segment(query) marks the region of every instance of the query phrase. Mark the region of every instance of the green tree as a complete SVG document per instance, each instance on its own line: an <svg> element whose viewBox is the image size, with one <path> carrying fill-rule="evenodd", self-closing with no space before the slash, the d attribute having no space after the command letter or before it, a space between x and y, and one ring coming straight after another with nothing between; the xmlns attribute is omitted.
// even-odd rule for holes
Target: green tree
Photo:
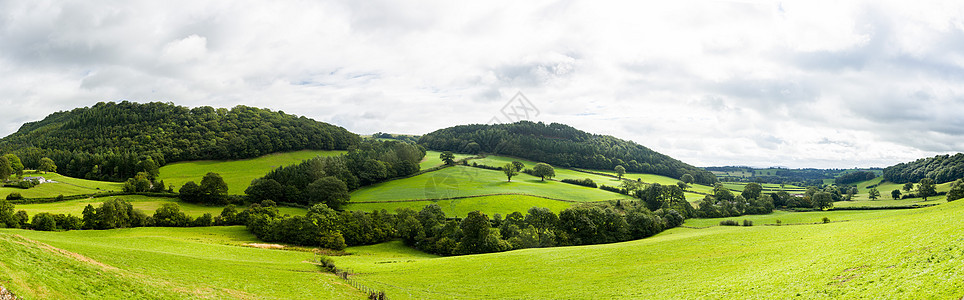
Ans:
<svg viewBox="0 0 964 300"><path fill-rule="evenodd" d="M828 209L833 207L833 200L832 195L828 192L815 192L812 198L813 207L821 210Z"/></svg>
<svg viewBox="0 0 964 300"><path fill-rule="evenodd" d="M453 165L455 161L455 155L450 151L445 151L439 155L440 159L447 165Z"/></svg>
<svg viewBox="0 0 964 300"><path fill-rule="evenodd" d="M929 178L924 178L919 181L918 187L919 196L923 197L924 201L927 201L927 197L934 196L937 194L935 184L933 179Z"/></svg>
<svg viewBox="0 0 964 300"><path fill-rule="evenodd" d="M900 199L902 195L900 191L900 189L894 189L891 194L893 199L895 200L899 200Z"/></svg>
<svg viewBox="0 0 964 300"><path fill-rule="evenodd" d="M16 155L12 153L4 155L8 161L9 161L10 165L13 170L14 174L18 176L18 177L22 177L24 172L24 168L25 168L20 158Z"/></svg>
<svg viewBox="0 0 964 300"><path fill-rule="evenodd" d="M874 200L878 199L881 195L879 191L876 187L869 189L869 198L872 200Z"/></svg>
<svg viewBox="0 0 964 300"><path fill-rule="evenodd" d="M0 183L6 182L13 173L14 175L14 171L10 163L6 157L2 156L0 156Z"/></svg>
<svg viewBox="0 0 964 300"><path fill-rule="evenodd" d="M677 185L681 190L685 191L689 186L685 183L683 181L679 181L678 180Z"/></svg>
<svg viewBox="0 0 964 300"><path fill-rule="evenodd" d="M502 170L507 177L507 181L511 183L511 178L516 175L518 175L518 171L517 171L515 166L511 163L506 163L502 168Z"/></svg>
<svg viewBox="0 0 964 300"><path fill-rule="evenodd" d="M42 231L54 231L58 229L58 227L54 216L49 213L43 212L35 215L32 219L30 227L35 230Z"/></svg>
<svg viewBox="0 0 964 300"><path fill-rule="evenodd" d="M734 196L731 191L720 183L718 183L714 186L713 193L717 201L734 201Z"/></svg>
<svg viewBox="0 0 964 300"><path fill-rule="evenodd" d="M524 163L517 161L512 161L512 165L514 166L515 170L521 172L525 167Z"/></svg>
<svg viewBox="0 0 964 300"><path fill-rule="evenodd" d="M486 215L479 211L473 211L468 213L466 217L461 222L459 226L463 234L463 236L459 245L459 252L466 254L482 253L484 252L483 245L490 232L491 225L490 227L489 219Z"/></svg>
<svg viewBox="0 0 964 300"><path fill-rule="evenodd" d="M614 170L617 175L617 179L621 179L624 174L626 173L626 168L621 165L617 165Z"/></svg>
<svg viewBox="0 0 964 300"><path fill-rule="evenodd" d="M58 167L57 166L52 159L51 159L47 157L43 157L39 162L39 166L38 166L37 170L45 173L50 172L57 172Z"/></svg>
<svg viewBox="0 0 964 300"><path fill-rule="evenodd" d="M274 179L259 178L254 180L250 186L245 191L246 194L256 200L283 200L283 186Z"/></svg>
<svg viewBox="0 0 964 300"><path fill-rule="evenodd" d="M547 178L551 178L555 176L554 168L550 165L545 163L538 163L533 167L533 171L532 175L540 177L543 182Z"/></svg>
<svg viewBox="0 0 964 300"><path fill-rule="evenodd" d="M201 202L215 204L227 204L227 199L228 187L221 176L217 173L209 172L202 179L198 189L199 194L201 198Z"/></svg>
<svg viewBox="0 0 964 300"><path fill-rule="evenodd" d="M686 173L688 174L683 174L680 179L682 181L687 184L689 184L693 182L694 181L694 177L690 174Z"/></svg>
<svg viewBox="0 0 964 300"><path fill-rule="evenodd" d="M954 201L959 199L964 198L964 179L959 179L951 183L951 187L947 194L947 201Z"/></svg>
<svg viewBox="0 0 964 300"><path fill-rule="evenodd" d="M762 186L758 183L752 182L754 183L749 183L745 186L743 192L740 194L746 199L755 199L759 198L762 191Z"/></svg>
<svg viewBox="0 0 964 300"><path fill-rule="evenodd" d="M15 206L11 203L4 199L0 199L0 228L19 228L20 226L19 221L15 218L15 214L14 210Z"/></svg>
<svg viewBox="0 0 964 300"><path fill-rule="evenodd" d="M159 175L159 167L157 163L150 157L149 157L139 163L139 167L141 172L143 172L147 175L147 179L152 180L156 179Z"/></svg>
<svg viewBox="0 0 964 300"><path fill-rule="evenodd" d="M313 205L318 204L324 204L333 209L338 209L350 200L350 195L346 184L339 179L333 176L328 176L317 179L307 187L307 191L309 199L309 203Z"/></svg>
<svg viewBox="0 0 964 300"><path fill-rule="evenodd" d="M191 225L191 218L181 211L179 205L175 203L164 203L154 212L153 218L156 226L163 227L186 227Z"/></svg>
<svg viewBox="0 0 964 300"><path fill-rule="evenodd" d="M182 201L191 203L195 203L200 202L200 194L199 187L194 181L189 181L183 185L179 190L179 197Z"/></svg>
<svg viewBox="0 0 964 300"><path fill-rule="evenodd" d="M910 182L906 183L902 187L905 192L909 192L914 188L914 184Z"/></svg>

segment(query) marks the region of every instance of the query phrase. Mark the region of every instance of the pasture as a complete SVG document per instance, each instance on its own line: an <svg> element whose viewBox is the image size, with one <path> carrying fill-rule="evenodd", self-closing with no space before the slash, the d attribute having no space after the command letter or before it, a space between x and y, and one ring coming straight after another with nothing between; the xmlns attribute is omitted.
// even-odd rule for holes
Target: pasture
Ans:
<svg viewBox="0 0 964 300"><path fill-rule="evenodd" d="M424 170L443 165L444 162L439 158L442 152L436 151L426 151L426 155L420 163L420 169ZM464 154L454 153L455 159L458 160L474 156L469 154Z"/></svg>
<svg viewBox="0 0 964 300"><path fill-rule="evenodd" d="M525 214L531 207L541 207L548 208L557 213L572 206L574 203L548 199L526 195L492 195L488 196L469 197L461 199L439 200L426 200L403 202L350 203L345 210L364 211L369 212L383 209L392 212L400 208L410 208L417 211L432 203L439 205L448 217L463 217L472 211L479 210L490 215L498 213L504 216L513 212L519 212Z"/></svg>
<svg viewBox="0 0 964 300"><path fill-rule="evenodd" d="M9 194L15 192L19 193L26 198L47 198L56 197L62 194L63 196L93 194L108 191L119 191L123 189L123 183L106 182L81 179L68 177L55 173L42 173L29 171L25 173L23 177L42 177L56 182L50 183L44 183L28 189L24 189L8 187L0 187L0 197L5 197Z"/></svg>
<svg viewBox="0 0 964 300"><path fill-rule="evenodd" d="M344 154L345 151L305 150L301 151L271 154L251 159L227 161L215 161L211 160L180 162L169 164L160 168L160 179L168 185L175 185L175 190L189 181L193 181L199 184L203 176L209 172L214 172L220 174L227 184L229 189L228 193L234 195L243 194L245 189L249 186L252 180L259 178L278 167L297 164L305 160L320 156L334 156Z"/></svg>
<svg viewBox="0 0 964 300"><path fill-rule="evenodd" d="M0 229L0 249L5 250L0 258L0 280L15 293L26 298L173 299L222 298L261 299L360 299L365 296L331 274L321 272L318 266L311 263L315 254L307 252L264 249L242 246L247 243L258 243L257 239L241 226L225 227L183 228L142 228L90 231L46 232L6 229Z"/></svg>

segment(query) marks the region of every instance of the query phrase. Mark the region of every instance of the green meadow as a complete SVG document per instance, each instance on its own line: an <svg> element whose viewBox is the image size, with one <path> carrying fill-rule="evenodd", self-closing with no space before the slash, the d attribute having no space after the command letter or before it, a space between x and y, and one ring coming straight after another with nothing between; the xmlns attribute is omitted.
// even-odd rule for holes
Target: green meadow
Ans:
<svg viewBox="0 0 964 300"><path fill-rule="evenodd" d="M93 231L46 232L6 229L0 229L0 247L5 255L0 255L0 279L6 287L25 299L72 298L122 299L194 299L203 298L226 299L362 299L364 295L331 274L322 272L313 262L314 254L309 252L261 249L242 245L260 242L242 226L225 227L183 228L142 228Z"/></svg>
<svg viewBox="0 0 964 300"><path fill-rule="evenodd" d="M219 173L228 185L230 194L237 195L243 194L245 189L249 186L252 180L262 177L275 168L299 163L305 160L320 156L333 156L345 153L344 151L305 150L293 152L271 154L252 159L228 161L211 161L213 160L181 162L169 164L160 168L160 179L169 185L174 185L175 189L190 181L199 183L203 176L209 172Z"/></svg>
<svg viewBox="0 0 964 300"><path fill-rule="evenodd" d="M376 202L408 200L441 199L455 197L478 196L509 193L535 195L551 198L574 201L594 201L630 198L627 196L598 189L585 187L554 181L542 181L537 177L521 174L513 178L512 182L507 182L505 175L501 171L489 170L464 166L454 166L412 177L385 182L361 188L351 193L351 202Z"/></svg>
<svg viewBox="0 0 964 300"><path fill-rule="evenodd" d="M181 202L177 198L155 197L151 197L139 195L126 195L122 196L97 198L91 198L39 204L15 204L16 210L24 210L31 216L37 213L46 212L57 214L71 214L77 216L81 216L84 209L88 204L97 207L106 200L113 198L122 199L131 203L134 209L138 209L150 215L164 203L177 203L180 207L181 211L185 212L188 216L197 217L209 213L215 216L219 215L224 207L220 206L208 206L190 203ZM280 206L279 209L280 213L294 215L303 215L308 211L300 208ZM242 210L246 207L242 206L237 209Z"/></svg>
<svg viewBox="0 0 964 300"><path fill-rule="evenodd" d="M628 298L661 299L726 298L808 299L827 298L884 298L889 299L956 298L964 294L964 272L960 267L960 260L964 258L964 223L964 202L959 201L935 207L910 210L833 213L828 217L850 220L826 224L746 227L717 226L701 229L675 228L646 239L614 244L518 250L502 253L436 258L413 252L397 243L349 248L351 255L333 258L338 266L356 271L355 279L369 286L385 290L392 299L458 298L463 299L520 298ZM803 223L821 215L799 217L777 216Z"/></svg>
<svg viewBox="0 0 964 300"><path fill-rule="evenodd" d="M482 211L490 215L498 213L504 216L513 212L519 212L525 214L531 207L542 207L551 209L557 213L572 206L573 203L525 195L492 195L446 200L427 200L400 202L351 203L347 206L345 210L369 211L385 209L391 212L400 208L410 208L417 211L432 203L439 205L448 217L465 217L469 212L477 210Z"/></svg>
<svg viewBox="0 0 964 300"><path fill-rule="evenodd" d="M0 197L5 197L9 194L14 192L19 193L26 198L43 198L56 197L60 195L68 196L73 195L80 195L93 194L106 191L120 191L123 187L123 183L106 182L80 179L68 177L55 173L42 173L29 171L25 173L23 177L41 177L55 182L41 184L29 189L25 189L6 187L0 187Z"/></svg>
<svg viewBox="0 0 964 300"><path fill-rule="evenodd" d="M426 151L426 155L420 163L420 169L424 170L443 165L445 163L439 158L442 152L434 151ZM454 153L455 159L459 160L470 157L474 155Z"/></svg>

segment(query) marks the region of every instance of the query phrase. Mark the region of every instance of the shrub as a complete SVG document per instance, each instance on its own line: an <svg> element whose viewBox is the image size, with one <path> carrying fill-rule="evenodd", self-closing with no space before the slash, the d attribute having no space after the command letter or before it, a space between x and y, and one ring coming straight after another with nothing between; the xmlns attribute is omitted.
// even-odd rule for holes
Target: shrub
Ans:
<svg viewBox="0 0 964 300"><path fill-rule="evenodd" d="M607 185L602 185L598 187L600 188L600 189L612 192L623 194L628 194L628 192L627 190L616 187L606 186Z"/></svg>
<svg viewBox="0 0 964 300"><path fill-rule="evenodd" d="M830 217L824 217L822 220L823 223L829 223L832 221L828 218Z"/></svg>
<svg viewBox="0 0 964 300"><path fill-rule="evenodd" d="M724 220L719 223L722 226L739 226L739 224L737 221L731 220Z"/></svg>
<svg viewBox="0 0 964 300"><path fill-rule="evenodd" d="M750 220L744 219L743 222L743 226L753 226L753 222Z"/></svg>
<svg viewBox="0 0 964 300"><path fill-rule="evenodd" d="M776 225L778 226L782 225L782 221L778 219L776 221Z"/></svg>
<svg viewBox="0 0 964 300"><path fill-rule="evenodd" d="M561 180L562 182L577 185L594 188L597 188L597 184L592 180L588 178L584 179L565 179Z"/></svg>
<svg viewBox="0 0 964 300"><path fill-rule="evenodd" d="M22 195L20 193L16 192L12 192L6 196L6 200L19 200L23 199Z"/></svg>

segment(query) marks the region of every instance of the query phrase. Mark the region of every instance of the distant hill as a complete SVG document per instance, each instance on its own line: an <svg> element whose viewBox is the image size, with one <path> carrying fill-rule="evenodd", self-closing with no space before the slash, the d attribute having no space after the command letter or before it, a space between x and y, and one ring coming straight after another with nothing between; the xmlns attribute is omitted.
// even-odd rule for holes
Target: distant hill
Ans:
<svg viewBox="0 0 964 300"><path fill-rule="evenodd" d="M924 158L911 162L899 164L885 168L883 172L883 176L885 180L896 183L918 182L925 177L933 179L938 183L943 183L953 181L964 177L964 153L959 153L954 155L940 155L929 158Z"/></svg>
<svg viewBox="0 0 964 300"><path fill-rule="evenodd" d="M438 130L420 137L418 143L431 150L508 155L547 163L558 166L590 169L611 170L620 164L630 172L650 173L678 178L685 174L692 174L696 183L711 184L717 181L716 176L711 173L654 151L637 143L616 138L611 136L591 134L563 124L554 123L550 124L521 121L513 124L477 125L461 125Z"/></svg>
<svg viewBox="0 0 964 300"><path fill-rule="evenodd" d="M229 109L204 106L193 108L157 102L143 104L124 101L120 103L108 102L51 114L41 121L26 123L15 133L0 140L0 150L17 154L28 168L36 167L43 156L54 160L60 173L75 177L106 180L122 180L133 176L147 164L163 165L168 162L214 159L240 159L257 157L268 153L302 150L345 150L359 143L360 138L344 128L278 111L241 106Z"/></svg>

